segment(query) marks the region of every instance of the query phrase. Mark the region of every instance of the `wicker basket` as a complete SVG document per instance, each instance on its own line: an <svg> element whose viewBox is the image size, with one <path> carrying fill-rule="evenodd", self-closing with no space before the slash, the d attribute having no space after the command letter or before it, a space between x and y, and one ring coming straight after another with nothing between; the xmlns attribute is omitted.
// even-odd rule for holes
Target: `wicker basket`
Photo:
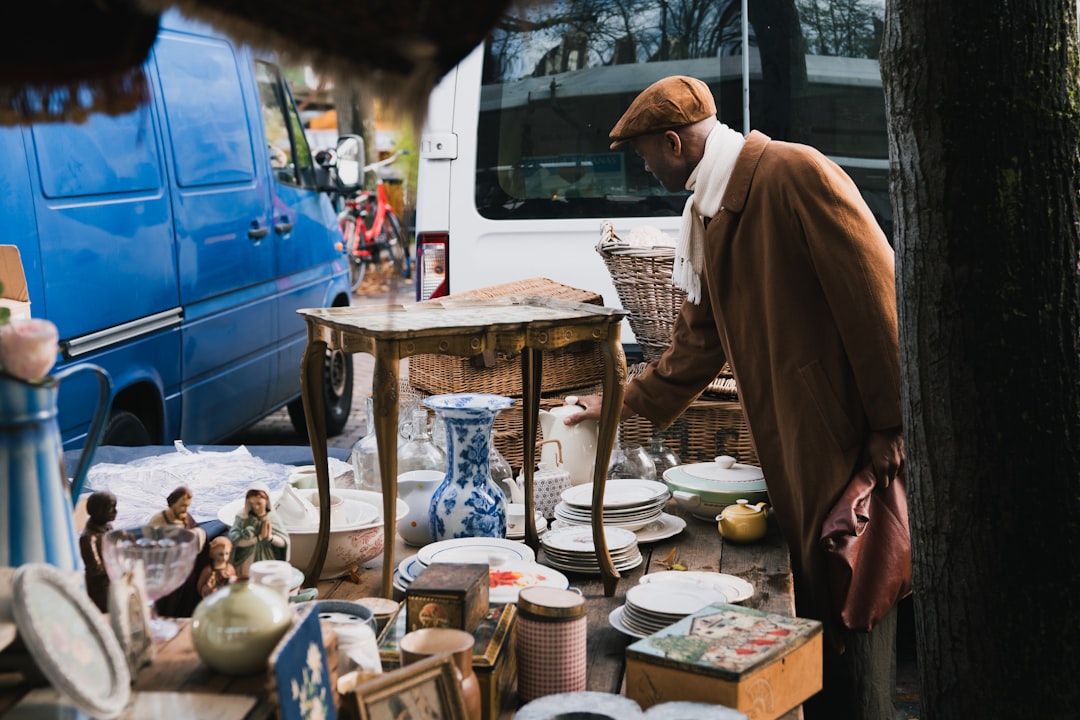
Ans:
<svg viewBox="0 0 1080 720"><path fill-rule="evenodd" d="M520 354L499 353L485 365L483 355L472 358L441 355L416 355L409 358L409 378L412 386L429 394L468 392L490 393L514 397L522 396ZM600 382L603 376L603 350L598 343L586 342L581 344L542 353L541 389L545 392L555 392ZM545 278L534 278L454 294L451 298L491 298L515 295L532 295L602 305L602 297L596 293L567 286Z"/></svg>
<svg viewBox="0 0 1080 720"><path fill-rule="evenodd" d="M658 360L670 345L675 321L686 295L684 291L674 286L671 281L676 249L666 245L644 246L624 243L614 232L610 222L604 222L602 229L602 238L596 249L605 262L622 305L630 313L627 319L646 361ZM730 366L726 365L705 391L708 395L724 398L737 398L737 388Z"/></svg>

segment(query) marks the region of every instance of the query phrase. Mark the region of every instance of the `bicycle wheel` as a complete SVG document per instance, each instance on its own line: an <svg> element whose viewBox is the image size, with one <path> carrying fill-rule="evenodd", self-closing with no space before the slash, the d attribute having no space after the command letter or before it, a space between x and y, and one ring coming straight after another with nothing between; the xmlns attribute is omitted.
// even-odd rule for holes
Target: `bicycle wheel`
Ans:
<svg viewBox="0 0 1080 720"><path fill-rule="evenodd" d="M362 284L368 264L365 258L360 258L353 254L352 248L356 240L357 234L362 231L358 227L354 217L348 215L341 223L341 228L344 239L345 249L345 254L349 264L350 284L350 289L355 292Z"/></svg>
<svg viewBox="0 0 1080 720"><path fill-rule="evenodd" d="M408 279L411 275L411 267L408 261L409 252L407 240L402 232L400 221L393 212L388 212L385 218L386 222L384 226L384 241L389 252L392 263L402 277Z"/></svg>

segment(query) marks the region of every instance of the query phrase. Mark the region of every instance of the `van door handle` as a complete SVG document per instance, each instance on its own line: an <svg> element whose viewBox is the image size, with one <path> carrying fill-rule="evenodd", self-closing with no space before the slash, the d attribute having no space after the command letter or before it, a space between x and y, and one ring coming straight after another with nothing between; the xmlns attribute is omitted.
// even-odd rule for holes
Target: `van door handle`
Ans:
<svg viewBox="0 0 1080 720"><path fill-rule="evenodd" d="M256 221L253 221L252 226L248 231L248 235L249 239L257 240L266 237L269 233L269 227L258 227Z"/></svg>
<svg viewBox="0 0 1080 720"><path fill-rule="evenodd" d="M286 234L292 231L294 224L287 222L281 222L279 223L275 223L274 228L275 232L280 235Z"/></svg>

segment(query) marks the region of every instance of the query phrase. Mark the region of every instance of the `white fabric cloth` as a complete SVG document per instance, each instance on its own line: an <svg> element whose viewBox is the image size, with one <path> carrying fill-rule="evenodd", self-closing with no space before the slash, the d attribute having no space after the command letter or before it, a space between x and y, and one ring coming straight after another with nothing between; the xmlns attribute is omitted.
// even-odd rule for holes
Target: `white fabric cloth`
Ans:
<svg viewBox="0 0 1080 720"><path fill-rule="evenodd" d="M736 161L744 142L744 136L719 121L707 137L703 157L691 174L686 184L686 189L693 191L684 208L672 274L673 285L687 293L687 297L693 304L699 304L701 297L701 275L703 267L705 235L704 217L711 218L720 212L722 198Z"/></svg>

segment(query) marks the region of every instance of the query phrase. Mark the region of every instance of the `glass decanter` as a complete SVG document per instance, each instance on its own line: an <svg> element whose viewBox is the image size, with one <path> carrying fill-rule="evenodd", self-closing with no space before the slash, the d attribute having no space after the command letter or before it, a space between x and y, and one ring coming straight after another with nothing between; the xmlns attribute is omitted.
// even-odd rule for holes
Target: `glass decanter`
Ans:
<svg viewBox="0 0 1080 720"><path fill-rule="evenodd" d="M621 438L621 431L617 431L614 445L608 465L608 480L619 479L639 479L656 480L657 476L655 464L647 451L640 444L629 442L623 442Z"/></svg>
<svg viewBox="0 0 1080 720"><path fill-rule="evenodd" d="M658 432L653 435L647 452L654 463L656 479L662 479L665 471L671 468L681 465L681 461L678 455L665 444L662 434Z"/></svg>
<svg viewBox="0 0 1080 720"><path fill-rule="evenodd" d="M428 428L428 411L422 407L412 411L411 422L402 428L402 435L409 439L398 448L398 474L414 470L434 470L445 472L446 468L446 453L435 444Z"/></svg>
<svg viewBox="0 0 1080 720"><path fill-rule="evenodd" d="M369 394L366 398L366 434L353 445L351 453L355 484L358 489L382 493L382 489L380 469L378 458L377 437L375 425L373 397ZM398 444L399 450L403 440L398 432Z"/></svg>

